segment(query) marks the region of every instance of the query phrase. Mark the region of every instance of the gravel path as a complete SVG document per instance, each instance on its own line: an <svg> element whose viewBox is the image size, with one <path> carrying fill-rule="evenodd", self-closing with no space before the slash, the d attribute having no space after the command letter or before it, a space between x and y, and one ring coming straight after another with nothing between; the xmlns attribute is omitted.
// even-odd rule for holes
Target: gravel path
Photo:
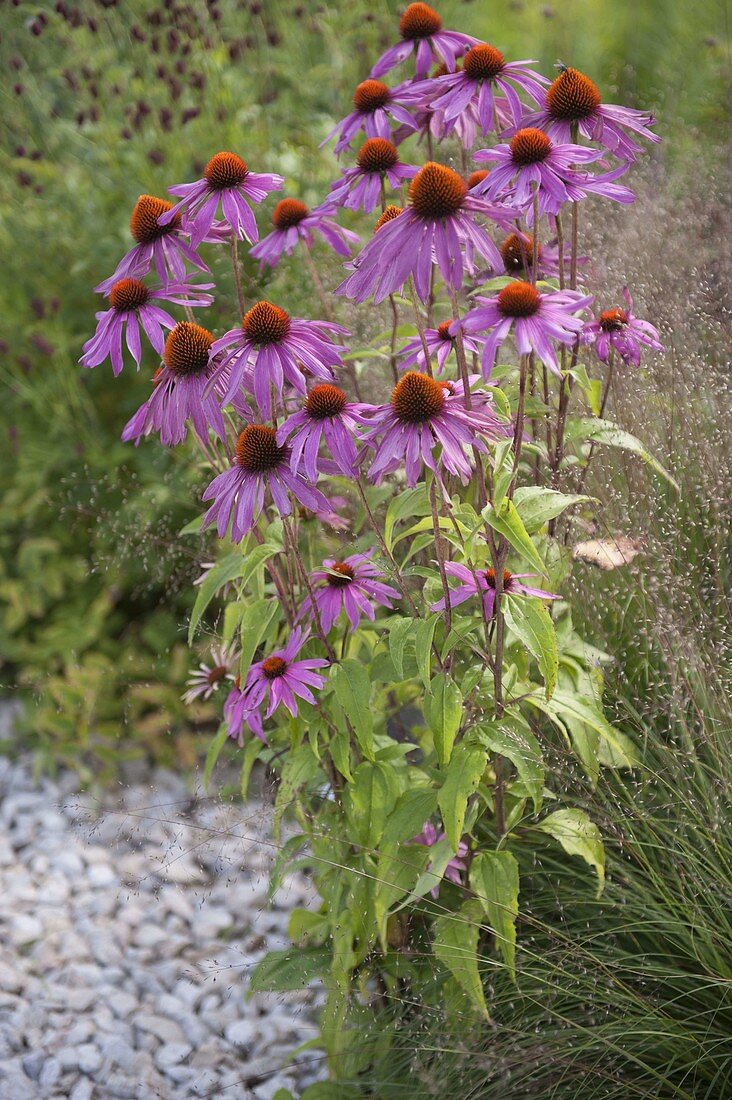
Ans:
<svg viewBox="0 0 732 1100"><path fill-rule="evenodd" d="M323 1073L317 1051L302 1053L291 1066L282 1066L295 1047L314 1036L313 1006L319 993L312 988L293 995L245 995L248 973L268 948L285 947L288 916L292 906L314 904L308 880L297 874L287 878L272 907L267 906L267 874L276 850L268 844L272 814L263 804L238 807L194 796L178 775L162 771L99 802L79 792L74 775L33 781L29 761L0 759L0 1097L4 1100L87 1100L207 1097L272 1099L279 1088L290 1088L294 1094Z"/></svg>

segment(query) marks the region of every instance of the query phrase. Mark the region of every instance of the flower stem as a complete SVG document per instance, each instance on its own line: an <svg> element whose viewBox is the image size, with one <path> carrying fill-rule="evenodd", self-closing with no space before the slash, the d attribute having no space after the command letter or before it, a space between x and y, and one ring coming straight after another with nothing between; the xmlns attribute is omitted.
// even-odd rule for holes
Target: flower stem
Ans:
<svg viewBox="0 0 732 1100"><path fill-rule="evenodd" d="M368 502L361 478L355 482L360 499L371 527L376 535L382 550L392 569L414 618L419 618L420 614L406 586L405 581L397 563L388 547Z"/></svg>
<svg viewBox="0 0 732 1100"><path fill-rule="evenodd" d="M414 279L410 275L408 284L414 313L415 321L422 347L425 360L425 369L429 377L433 377L433 373L430 354L426 339L424 324L419 306Z"/></svg>
<svg viewBox="0 0 732 1100"><path fill-rule="evenodd" d="M430 483L429 494L438 566L443 589L445 604L445 637L449 636L452 629L452 613L450 593L445 566L444 540L440 528L436 496L435 478L433 477Z"/></svg>
<svg viewBox="0 0 732 1100"><path fill-rule="evenodd" d="M325 317L330 324L335 322L334 314L324 288L309 248L306 246L303 251L307 268L317 292ZM354 364L349 362L346 366L357 400L361 401L362 397Z"/></svg>
<svg viewBox="0 0 732 1100"><path fill-rule="evenodd" d="M240 319L246 313L245 302L242 285L240 265L238 255L238 241L236 235L232 233L231 242L231 253L232 265L236 288Z"/></svg>
<svg viewBox="0 0 732 1100"><path fill-rule="evenodd" d="M287 521L283 515L282 519L284 531L297 566L298 572L307 591L316 625L316 630L326 649L329 659L333 662L337 662L337 656L323 628L320 614L309 575L302 559L294 530L289 526Z"/></svg>

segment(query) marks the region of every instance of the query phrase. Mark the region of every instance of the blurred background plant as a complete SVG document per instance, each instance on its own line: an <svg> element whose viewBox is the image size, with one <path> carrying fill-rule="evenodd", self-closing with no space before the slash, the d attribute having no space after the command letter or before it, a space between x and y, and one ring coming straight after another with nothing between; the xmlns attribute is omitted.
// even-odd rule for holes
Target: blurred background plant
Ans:
<svg viewBox="0 0 732 1100"><path fill-rule="evenodd" d="M194 178L214 147L240 149L255 168L282 172L289 193L315 203L337 171L330 151L317 149L374 55L393 38L395 2L298 4L287 0L116 4L111 0L34 4L5 2L0 56L6 81L0 186L0 292L4 305L0 328L5 417L0 447L0 679L4 693L22 693L26 701L26 735L44 768L71 761L88 775L111 775L120 759L140 753L186 766L193 763L214 716L204 706L192 722L178 701L189 662L183 643L193 581L207 552L204 545L177 533L196 514L199 488L180 456L120 444L119 430L146 392L154 365L115 389L104 371L85 372L76 365L82 343L93 330L94 284L108 275L127 246L129 212L139 192L163 195L169 183ZM607 99L653 107L660 115L664 160L694 157L707 139L716 139L725 120L727 57L721 6L711 0L694 6L586 0L553 6L511 0L490 5L449 0L440 6L445 22L495 42L509 56L533 55L547 73L558 58L579 65L597 79ZM294 313L317 310L309 289L293 267L277 281ZM677 185L693 198L700 190L694 175ZM245 275L260 281L253 264Z"/></svg>

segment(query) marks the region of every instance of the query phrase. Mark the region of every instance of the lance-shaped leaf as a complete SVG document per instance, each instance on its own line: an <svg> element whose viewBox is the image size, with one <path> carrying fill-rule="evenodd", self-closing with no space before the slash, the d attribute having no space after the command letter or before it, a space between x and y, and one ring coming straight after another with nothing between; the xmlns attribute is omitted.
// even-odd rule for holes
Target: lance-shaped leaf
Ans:
<svg viewBox="0 0 732 1100"><path fill-rule="evenodd" d="M431 691L425 698L423 706L425 719L432 733L439 766L444 766L449 761L462 716L462 695L457 685L443 673L440 673L431 680Z"/></svg>
<svg viewBox="0 0 732 1100"><path fill-rule="evenodd" d="M365 667L360 661L353 659L345 659L338 665L332 675L331 681L337 699L353 728L357 740L365 755L371 759L373 755L373 719L370 706L371 682Z"/></svg>
<svg viewBox="0 0 732 1100"><path fill-rule="evenodd" d="M540 744L522 718L506 713L497 723L483 724L478 728L477 735L482 743L492 751L509 759L514 766L532 799L535 813L541 809L544 781L544 764Z"/></svg>
<svg viewBox="0 0 732 1100"><path fill-rule="evenodd" d="M482 516L499 534L503 535L515 550L524 558L540 573L546 575L546 568L535 547L513 502L505 498L498 509L489 504L482 511Z"/></svg>
<svg viewBox="0 0 732 1100"><path fill-rule="evenodd" d="M558 655L555 628L547 608L540 600L533 598L507 596L502 604L506 621L537 661L545 686L546 699L550 699L555 689L558 670Z"/></svg>
<svg viewBox="0 0 732 1100"><path fill-rule="evenodd" d="M243 584L267 560L281 549L274 544L266 542L251 549L244 555L240 549L226 555L209 570L199 588L191 614L187 641L191 644L194 634L203 614L218 590L233 579L239 579Z"/></svg>
<svg viewBox="0 0 732 1100"><path fill-rule="evenodd" d="M584 438L588 439L594 442L619 448L638 455L647 465L666 480L679 493L680 489L678 483L673 477L636 437L630 433L619 428L611 421L597 419L581 421L581 427Z"/></svg>
<svg viewBox="0 0 732 1100"><path fill-rule="evenodd" d="M515 968L516 918L518 914L519 870L517 861L511 853L505 850L480 852L472 863L470 874L470 884L485 911L490 925L495 935L497 945L514 981L516 976Z"/></svg>
<svg viewBox="0 0 732 1100"><path fill-rule="evenodd" d="M437 798L447 837L454 853L458 847L463 830L468 799L477 788L486 764L486 751L478 746L463 742L456 747L448 765L445 779Z"/></svg>
<svg viewBox="0 0 732 1100"><path fill-rule="evenodd" d="M450 972L467 994L475 1008L485 1019L489 1019L482 983L478 967L477 952L480 929L477 917L477 904L467 902L457 913L438 918L434 924L433 952L440 961Z"/></svg>
<svg viewBox="0 0 732 1100"><path fill-rule="evenodd" d="M369 850L375 849L379 845L387 818L394 806L399 792L398 781L393 768L385 764L365 761L354 771L354 781L347 789L346 794L350 816L355 828L359 843Z"/></svg>
<svg viewBox="0 0 732 1100"><path fill-rule="evenodd" d="M401 795L389 817L384 833L384 844L402 843L411 839L420 833L425 823L437 808L437 792L430 787L420 787L407 790Z"/></svg>
<svg viewBox="0 0 732 1100"><path fill-rule="evenodd" d="M521 486L516 489L514 496L514 503L527 531L533 533L539 531L544 525L570 507L580 503L592 501L597 503L596 499L583 494L564 494L555 490L538 486Z"/></svg>
<svg viewBox="0 0 732 1100"><path fill-rule="evenodd" d="M599 880L597 898L603 892L605 877L605 858L604 847L599 829L584 812L578 809L562 809L552 813L542 820L535 828L553 837L568 854L579 856L595 869Z"/></svg>

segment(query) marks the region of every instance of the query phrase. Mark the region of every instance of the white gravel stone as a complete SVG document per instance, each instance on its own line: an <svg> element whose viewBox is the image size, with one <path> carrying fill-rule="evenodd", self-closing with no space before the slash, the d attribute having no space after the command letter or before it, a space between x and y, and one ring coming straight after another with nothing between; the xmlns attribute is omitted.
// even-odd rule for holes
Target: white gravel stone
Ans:
<svg viewBox="0 0 732 1100"><path fill-rule="evenodd" d="M262 804L242 808L191 796L189 785L174 773L156 772L153 780L140 764L129 782L108 795L80 793L71 772L36 784L29 759L0 759L0 1100L184 1100L190 1096L272 1100L279 1087L297 1091L315 1078L311 1066L281 1067L293 1046L314 1034L313 1011L319 995L311 991L245 998L248 973L267 950L282 943L291 904L310 905L315 898L305 876L292 875L277 894L275 911L267 908L267 875L275 854L268 844L272 812Z"/></svg>

